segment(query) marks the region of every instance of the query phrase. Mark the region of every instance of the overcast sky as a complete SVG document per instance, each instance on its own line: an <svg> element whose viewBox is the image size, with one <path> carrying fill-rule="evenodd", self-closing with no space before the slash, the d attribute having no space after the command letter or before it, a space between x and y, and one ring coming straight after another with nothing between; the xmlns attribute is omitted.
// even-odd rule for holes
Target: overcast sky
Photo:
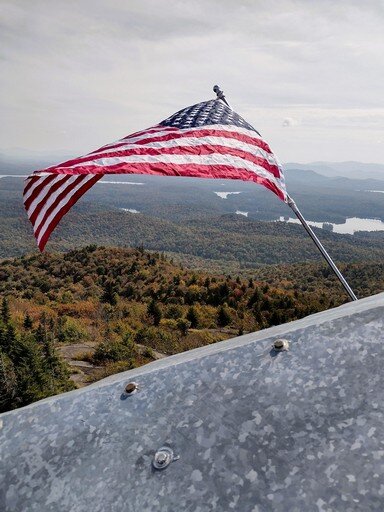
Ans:
<svg viewBox="0 0 384 512"><path fill-rule="evenodd" d="M1 120L0 153L33 152L78 156L137 130L151 126L183 107L214 97L212 86L216 83L222 87L232 107L260 131L283 162L336 161L350 160L384 163L384 113L383 96L384 74L384 0L277 0L8 0L0 0L0 112Z"/></svg>

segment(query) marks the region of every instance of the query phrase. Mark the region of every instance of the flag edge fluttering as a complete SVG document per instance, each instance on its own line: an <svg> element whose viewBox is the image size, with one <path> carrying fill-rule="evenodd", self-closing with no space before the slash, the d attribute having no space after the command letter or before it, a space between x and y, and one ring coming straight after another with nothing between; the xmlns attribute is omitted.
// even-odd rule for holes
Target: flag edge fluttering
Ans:
<svg viewBox="0 0 384 512"><path fill-rule="evenodd" d="M62 218L83 195L104 176L110 174L141 174L213 179L225 179L249 181L262 185L270 190L283 201L287 202L287 195L282 167L268 145L251 125L219 100L209 100L183 109L158 124L127 136L115 142L104 146L86 155L33 173L25 179L24 198L24 205L33 228L38 247L42 252L50 236ZM91 161L93 165L86 164Z"/></svg>

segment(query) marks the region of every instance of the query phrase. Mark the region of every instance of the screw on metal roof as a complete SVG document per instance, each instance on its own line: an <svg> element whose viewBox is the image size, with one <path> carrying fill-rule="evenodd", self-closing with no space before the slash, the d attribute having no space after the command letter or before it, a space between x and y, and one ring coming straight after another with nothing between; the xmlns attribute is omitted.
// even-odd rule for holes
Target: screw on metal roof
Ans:
<svg viewBox="0 0 384 512"><path fill-rule="evenodd" d="M131 395L136 392L138 388L138 384L135 382L129 382L125 387L125 393L129 395Z"/></svg>
<svg viewBox="0 0 384 512"><path fill-rule="evenodd" d="M179 459L179 456L176 456L173 451L170 447L161 447L156 452L153 459L152 464L154 468L160 470L160 469L164 469L169 466L169 464Z"/></svg>
<svg viewBox="0 0 384 512"><path fill-rule="evenodd" d="M273 344L273 349L278 352L283 351L285 351L289 349L289 341L285 339L276 339Z"/></svg>

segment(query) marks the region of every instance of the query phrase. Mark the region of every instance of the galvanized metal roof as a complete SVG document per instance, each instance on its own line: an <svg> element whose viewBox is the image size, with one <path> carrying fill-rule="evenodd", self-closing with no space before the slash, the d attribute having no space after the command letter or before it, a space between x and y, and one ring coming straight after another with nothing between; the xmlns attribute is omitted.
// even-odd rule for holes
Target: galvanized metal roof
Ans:
<svg viewBox="0 0 384 512"><path fill-rule="evenodd" d="M382 510L384 497L384 442L382 433L384 416L383 358L384 354L384 293L290 323L171 357L101 381L87 388L50 398L16 411L0 415L0 480L0 511L93 511L250 511L327 511ZM174 454L175 460L162 470L153 468L155 452L166 446L165 456L157 459L162 468ZM278 337L289 341L289 349L277 352L271 347ZM137 382L138 389L129 394L124 391L128 382Z"/></svg>

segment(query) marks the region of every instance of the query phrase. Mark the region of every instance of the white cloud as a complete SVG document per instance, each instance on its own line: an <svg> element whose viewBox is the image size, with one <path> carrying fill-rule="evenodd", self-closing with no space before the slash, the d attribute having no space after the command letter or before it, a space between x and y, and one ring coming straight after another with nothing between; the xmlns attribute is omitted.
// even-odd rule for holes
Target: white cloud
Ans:
<svg viewBox="0 0 384 512"><path fill-rule="evenodd" d="M141 128L154 124L180 108L213 96L212 87L216 82L223 88L232 106L268 138L282 160L362 159L361 147L372 161L383 161L382 149L376 142L383 125L382 90L384 71L382 55L384 10L381 0L356 1L264 0L210 0L170 1L142 0L59 0L52 2L45 0L0 0L2 12L0 24L0 113L5 130L1 132L0 151L14 146L45 151L60 150L80 154ZM286 126L296 126L294 131L284 129L281 119Z"/></svg>

